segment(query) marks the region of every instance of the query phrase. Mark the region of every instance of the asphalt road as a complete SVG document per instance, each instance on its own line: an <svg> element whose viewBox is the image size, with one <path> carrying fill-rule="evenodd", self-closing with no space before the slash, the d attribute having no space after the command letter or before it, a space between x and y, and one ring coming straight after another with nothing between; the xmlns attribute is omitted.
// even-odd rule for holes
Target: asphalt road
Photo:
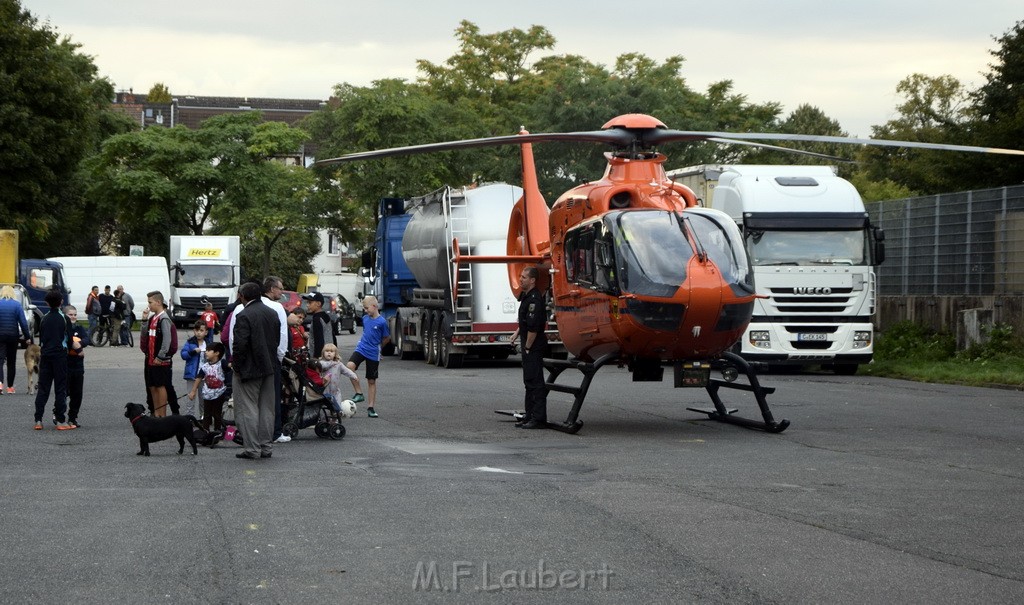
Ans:
<svg viewBox="0 0 1024 605"><path fill-rule="evenodd" d="M322 440L305 428L294 442L276 446L271 461L237 461L233 443L180 456L173 441L153 444L151 458L137 457L138 444L123 413L126 401L142 401L141 352L125 349L89 350L81 429L32 431L32 405L19 359L18 394L0 396L0 603L406 603L411 602L750 603L1024 603L1024 455L1024 395L1020 392L825 375L764 376L774 414L793 423L783 434L767 434L712 422L684 408L707 405L704 390L672 389L669 383L631 383L625 370L605 369L596 377L578 435L519 430L492 410L518 407L523 392L517 364L471 365L451 372L389 357L381 364L379 419L368 419L362 407L341 441ZM756 409L749 394L729 392L726 401L750 416ZM551 394L551 419L565 417L569 396ZM357 336L344 335L341 349L350 352Z"/></svg>

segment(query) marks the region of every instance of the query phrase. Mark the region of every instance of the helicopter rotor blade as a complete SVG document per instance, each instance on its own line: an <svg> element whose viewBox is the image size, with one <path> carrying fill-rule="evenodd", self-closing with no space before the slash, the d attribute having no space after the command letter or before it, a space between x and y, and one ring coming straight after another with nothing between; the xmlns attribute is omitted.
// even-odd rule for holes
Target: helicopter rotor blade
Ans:
<svg viewBox="0 0 1024 605"><path fill-rule="evenodd" d="M746 145L764 149L777 151L820 158L838 162L849 163L854 163L855 160L838 156L786 147L748 141L744 141L724 138L713 137L706 140L708 141L722 144L741 145Z"/></svg>
<svg viewBox="0 0 1024 605"><path fill-rule="evenodd" d="M618 147L626 147L636 142L636 135L621 129L566 133L552 133L520 134L426 144L353 153L334 158L319 160L312 166L327 166L368 159L400 156L459 149L556 141L579 142L588 142L608 144Z"/></svg>
<svg viewBox="0 0 1024 605"><path fill-rule="evenodd" d="M603 130L563 133L533 133L488 137L359 152L317 161L312 166L321 167L369 159L391 157L460 149L545 142L589 142L609 145L618 149L649 149L661 144L675 142L707 142L750 145L791 153L807 155L845 162L850 160L830 155L771 145L761 141L786 141L911 148L1024 156L1024 151L1012 149L907 141L834 136L779 133L744 133L701 131L683 131L660 128L629 128L616 127Z"/></svg>
<svg viewBox="0 0 1024 605"><path fill-rule="evenodd" d="M718 139L730 139L754 141L787 141L828 143L941 150L1024 156L1024 151L1013 149L893 140L819 135L809 135L778 133L738 133L664 130L650 130L643 136L644 143L652 145L681 141L696 141Z"/></svg>

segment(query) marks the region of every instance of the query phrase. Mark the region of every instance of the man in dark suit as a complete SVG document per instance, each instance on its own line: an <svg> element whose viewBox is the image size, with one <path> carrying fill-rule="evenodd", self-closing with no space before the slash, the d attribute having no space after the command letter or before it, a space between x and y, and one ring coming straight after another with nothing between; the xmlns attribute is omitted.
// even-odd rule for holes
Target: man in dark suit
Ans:
<svg viewBox="0 0 1024 605"><path fill-rule="evenodd" d="M250 282L242 285L239 295L243 308L236 311L231 328L232 365L234 372L233 389L235 404L236 421L242 435L244 451L235 456L245 459L271 458L275 415L274 378L276 354L279 342L280 324L277 313L261 302L261 290L259 285Z"/></svg>

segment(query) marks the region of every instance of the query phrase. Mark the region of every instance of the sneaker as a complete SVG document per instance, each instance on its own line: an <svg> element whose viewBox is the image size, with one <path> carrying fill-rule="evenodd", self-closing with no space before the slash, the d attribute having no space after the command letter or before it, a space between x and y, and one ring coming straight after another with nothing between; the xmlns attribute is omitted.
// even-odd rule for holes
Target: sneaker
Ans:
<svg viewBox="0 0 1024 605"><path fill-rule="evenodd" d="M38 431L43 429L43 424L41 421L37 421L34 425L34 430Z"/></svg>
<svg viewBox="0 0 1024 605"><path fill-rule="evenodd" d="M57 430L61 431L66 430L71 430L77 427L71 426L65 422L61 422L57 424L56 429Z"/></svg>
<svg viewBox="0 0 1024 605"><path fill-rule="evenodd" d="M276 443L286 443L291 441L291 437L283 434L273 441Z"/></svg>
<svg viewBox="0 0 1024 605"><path fill-rule="evenodd" d="M12 386L7 388L6 391L9 394L16 394L15 387ZM0 388L2 388L2 384L0 384Z"/></svg>
<svg viewBox="0 0 1024 605"><path fill-rule="evenodd" d="M368 407L367 410L368 417L373 418L377 418L378 416L373 407Z"/></svg>
<svg viewBox="0 0 1024 605"><path fill-rule="evenodd" d="M360 393L356 393L352 398L353 403L361 403L365 401L365 397Z"/></svg>
<svg viewBox="0 0 1024 605"><path fill-rule="evenodd" d="M69 428L75 429L80 427L80 424L76 421L78 420L68 420L67 424L71 427Z"/></svg>

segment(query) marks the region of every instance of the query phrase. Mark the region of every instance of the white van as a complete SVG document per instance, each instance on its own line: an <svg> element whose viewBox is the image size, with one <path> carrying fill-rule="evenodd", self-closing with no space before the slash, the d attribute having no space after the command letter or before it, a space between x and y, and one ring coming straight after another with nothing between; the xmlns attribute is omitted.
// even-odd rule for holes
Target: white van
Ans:
<svg viewBox="0 0 1024 605"><path fill-rule="evenodd" d="M168 266L165 257L147 256L69 256L49 258L63 264L66 282L71 291L70 296L71 304L80 310L80 316L84 318L86 313L85 301L92 287L98 286L101 294L108 284L112 294L119 284L124 286L125 292L131 296L134 302L134 314L139 317L146 304L146 296L149 291L161 291L166 301L170 301L170 290Z"/></svg>

